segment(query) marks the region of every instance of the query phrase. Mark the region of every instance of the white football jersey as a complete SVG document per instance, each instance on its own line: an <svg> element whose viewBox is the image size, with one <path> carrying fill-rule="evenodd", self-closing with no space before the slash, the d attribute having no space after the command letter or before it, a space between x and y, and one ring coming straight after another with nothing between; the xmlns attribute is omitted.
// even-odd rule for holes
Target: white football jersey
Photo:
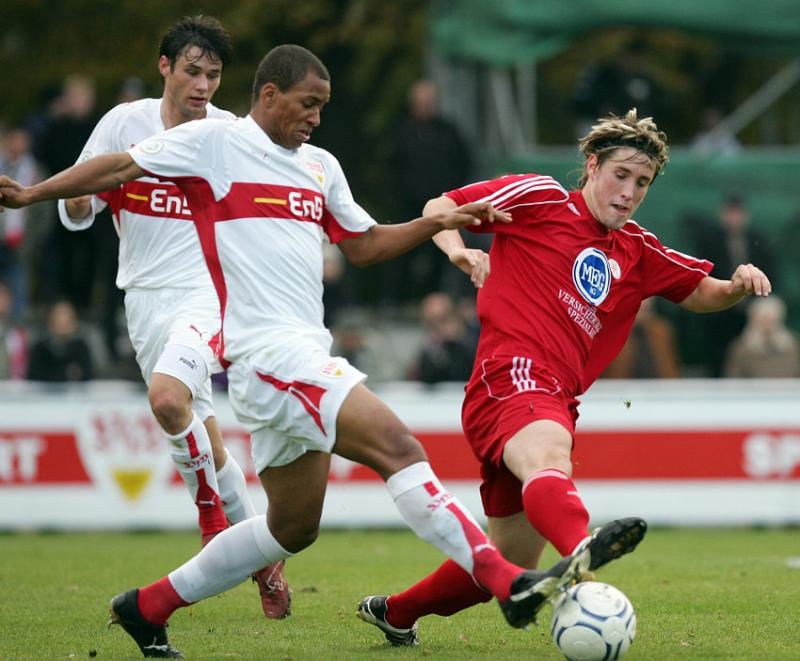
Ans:
<svg viewBox="0 0 800 661"><path fill-rule="evenodd" d="M59 216L63 225L70 230L86 229L93 223L95 215L109 204L120 240L117 285L120 289L140 288L159 289L163 287L190 288L211 286L208 272L201 255L199 243L191 220L192 215L182 192L172 182L164 182L152 177L144 177L92 198L92 211L86 219L75 221L67 215L63 199L58 203ZM109 111L98 123L80 155L78 162L101 154L124 151L152 136L165 130L160 114L162 99L143 99L119 105ZM233 114L208 104L207 113L209 117L231 120L235 118Z"/></svg>
<svg viewBox="0 0 800 661"><path fill-rule="evenodd" d="M333 243L366 231L376 224L373 218L355 202L339 162L328 151L306 144L293 151L275 145L250 116L233 122L209 119L186 123L137 144L129 152L138 165L151 174L174 181L188 200L207 264L221 304L222 334L218 353L222 361L233 362L252 351L278 346L301 334L316 341L329 351L332 338L323 325L323 242L325 235Z"/></svg>

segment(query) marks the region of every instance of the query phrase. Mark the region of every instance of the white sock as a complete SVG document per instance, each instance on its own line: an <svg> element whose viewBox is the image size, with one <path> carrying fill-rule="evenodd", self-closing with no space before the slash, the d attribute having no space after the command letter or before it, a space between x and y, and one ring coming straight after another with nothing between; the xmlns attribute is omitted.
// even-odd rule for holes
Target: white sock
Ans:
<svg viewBox="0 0 800 661"><path fill-rule="evenodd" d="M420 462L406 467L393 475L386 481L386 487L405 521L418 536L441 550L469 573L473 572L473 553L480 551L489 542L479 525L459 501L446 491L433 472L428 462Z"/></svg>
<svg viewBox="0 0 800 661"><path fill-rule="evenodd" d="M228 590L245 580L254 572L265 566L293 555L282 547L271 534L266 523L266 516L260 515L241 522L225 530L212 539L199 553L183 565L168 575L170 582L180 597L186 602L193 603Z"/></svg>
<svg viewBox="0 0 800 661"><path fill-rule="evenodd" d="M222 500L222 507L229 521L234 524L256 516L257 512L248 493L246 481L243 471L231 454L226 449L226 461L222 468L216 471L220 496Z"/></svg>
<svg viewBox="0 0 800 661"><path fill-rule="evenodd" d="M167 435L170 445L171 456L193 500L198 507L200 528L203 534L220 530L225 528L225 516L222 510L216 471L213 464L213 457L210 439L205 426L194 412L190 425L180 433L172 436Z"/></svg>

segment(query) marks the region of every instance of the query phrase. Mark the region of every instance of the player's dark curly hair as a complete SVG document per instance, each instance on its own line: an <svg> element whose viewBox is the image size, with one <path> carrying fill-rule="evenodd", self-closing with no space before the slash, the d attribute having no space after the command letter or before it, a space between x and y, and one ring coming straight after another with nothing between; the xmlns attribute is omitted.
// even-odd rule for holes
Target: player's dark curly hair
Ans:
<svg viewBox="0 0 800 661"><path fill-rule="evenodd" d="M219 61L224 68L230 60L233 49L231 37L216 18L209 16L197 15L184 17L169 28L162 39L159 48L159 56L166 56L170 63L170 69L174 70L177 58L187 47L195 46L202 50L199 57L206 55L213 61Z"/></svg>
<svg viewBox="0 0 800 661"><path fill-rule="evenodd" d="M292 44L284 44L271 49L261 61L256 72L253 85L252 102L256 102L263 86L269 83L274 83L280 91L285 91L304 79L308 73L312 72L322 80L330 81L330 76L328 70L319 58L310 51L301 46Z"/></svg>
<svg viewBox="0 0 800 661"><path fill-rule="evenodd" d="M638 119L636 107L627 112L624 118L613 115L599 120L587 135L579 141L579 150L587 160L592 153L597 156L599 167L616 149L628 147L634 149L643 154L649 159L655 170L654 179L662 171L668 160L667 135L659 130L651 117ZM579 182L579 187L583 188L589 176L584 169Z"/></svg>

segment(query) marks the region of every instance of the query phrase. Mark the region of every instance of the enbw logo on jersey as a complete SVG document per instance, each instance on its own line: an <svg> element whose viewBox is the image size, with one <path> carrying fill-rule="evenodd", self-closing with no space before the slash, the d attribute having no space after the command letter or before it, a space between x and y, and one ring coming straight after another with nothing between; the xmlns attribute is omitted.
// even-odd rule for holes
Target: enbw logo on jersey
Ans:
<svg viewBox="0 0 800 661"><path fill-rule="evenodd" d="M574 263L572 273L575 286L586 301L595 306L599 306L605 299L609 293L611 281L611 274L608 259L604 253L594 248L587 248L579 254Z"/></svg>

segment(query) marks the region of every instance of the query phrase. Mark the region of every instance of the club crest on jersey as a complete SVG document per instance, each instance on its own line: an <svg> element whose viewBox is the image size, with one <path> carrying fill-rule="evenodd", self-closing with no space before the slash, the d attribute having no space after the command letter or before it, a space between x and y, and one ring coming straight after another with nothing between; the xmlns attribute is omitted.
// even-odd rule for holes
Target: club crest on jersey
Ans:
<svg viewBox="0 0 800 661"><path fill-rule="evenodd" d="M305 167L309 169L313 174L314 178L315 177L321 186L324 184L325 177L325 173L324 168L321 162L317 161L305 161L304 163Z"/></svg>
<svg viewBox="0 0 800 661"><path fill-rule="evenodd" d="M574 263L572 271L573 281L578 291L587 302L598 307L605 299L609 293L611 281L611 271L608 259L604 253L594 248L586 248L579 254Z"/></svg>
<svg viewBox="0 0 800 661"><path fill-rule="evenodd" d="M328 363L322 368L321 373L324 376L331 378L339 378L344 376L344 372L339 366L336 362L333 361Z"/></svg>

